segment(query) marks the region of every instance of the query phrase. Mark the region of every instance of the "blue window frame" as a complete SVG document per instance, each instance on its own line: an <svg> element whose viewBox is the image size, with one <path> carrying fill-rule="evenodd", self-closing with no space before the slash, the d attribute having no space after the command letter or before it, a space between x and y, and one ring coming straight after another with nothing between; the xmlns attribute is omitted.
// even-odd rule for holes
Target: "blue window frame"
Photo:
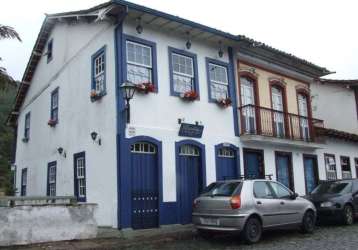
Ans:
<svg viewBox="0 0 358 250"><path fill-rule="evenodd" d="M195 91L199 95L198 75L197 56L194 54L186 51L173 48L169 47L168 49L169 53L169 63L171 91L171 95L175 96L179 96L184 93L190 91Z"/></svg>
<svg viewBox="0 0 358 250"><path fill-rule="evenodd" d="M102 96L106 94L106 46L103 46L103 47L93 54L91 58L92 67L92 79L91 90L94 91L97 96Z"/></svg>
<svg viewBox="0 0 358 250"><path fill-rule="evenodd" d="M51 39L47 44L47 63L48 63L52 60L53 56L53 39Z"/></svg>
<svg viewBox="0 0 358 250"><path fill-rule="evenodd" d="M124 79L135 84L152 83L155 88L155 92L159 91L158 90L157 67L156 44L153 42L132 36L127 35L123 35L124 43L125 44L123 53L124 57L123 65L124 70L123 71Z"/></svg>
<svg viewBox="0 0 358 250"><path fill-rule="evenodd" d="M48 167L47 182L47 196L56 196L56 182L57 162L56 161L48 163Z"/></svg>
<svg viewBox="0 0 358 250"><path fill-rule="evenodd" d="M25 116L24 132L24 137L25 141L28 141L30 137L30 112L28 112Z"/></svg>
<svg viewBox="0 0 358 250"><path fill-rule="evenodd" d="M74 185L75 197L76 195L78 201L82 202L86 202L86 167L85 152L81 152L81 153L74 154Z"/></svg>
<svg viewBox="0 0 358 250"><path fill-rule="evenodd" d="M209 58L206 58L207 79L208 83L208 90L209 102L215 102L219 100L230 98L229 65L228 63L223 62Z"/></svg>
<svg viewBox="0 0 358 250"><path fill-rule="evenodd" d="M22 169L21 176L21 196L26 196L27 192L27 168L23 168L25 169Z"/></svg>
<svg viewBox="0 0 358 250"><path fill-rule="evenodd" d="M58 121L58 112L59 106L58 108L59 102L59 90L57 87L51 94L51 109L50 116L51 120L55 122L56 124Z"/></svg>

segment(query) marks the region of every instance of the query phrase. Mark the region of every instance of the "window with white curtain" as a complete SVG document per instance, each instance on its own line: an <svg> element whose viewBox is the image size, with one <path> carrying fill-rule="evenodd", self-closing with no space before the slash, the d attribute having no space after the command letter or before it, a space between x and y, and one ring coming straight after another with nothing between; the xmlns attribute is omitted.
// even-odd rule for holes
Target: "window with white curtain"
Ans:
<svg viewBox="0 0 358 250"><path fill-rule="evenodd" d="M127 64L127 80L133 83L137 84L148 83L152 83L153 79L152 78L152 48L148 46L138 43L130 41L126 41Z"/></svg>

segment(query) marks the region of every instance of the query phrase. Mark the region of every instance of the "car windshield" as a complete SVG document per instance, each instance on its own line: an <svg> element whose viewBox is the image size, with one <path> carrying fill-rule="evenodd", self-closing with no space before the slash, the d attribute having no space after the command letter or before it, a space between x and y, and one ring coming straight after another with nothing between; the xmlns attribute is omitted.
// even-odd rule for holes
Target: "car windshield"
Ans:
<svg viewBox="0 0 358 250"><path fill-rule="evenodd" d="M223 182L215 182L206 187L202 193L201 196L232 196L235 191L237 188L241 183L242 182L227 182L229 183Z"/></svg>
<svg viewBox="0 0 358 250"><path fill-rule="evenodd" d="M312 194L342 194L347 193L351 191L352 184L350 183L352 182L331 182L323 183L316 187L317 188L312 191Z"/></svg>

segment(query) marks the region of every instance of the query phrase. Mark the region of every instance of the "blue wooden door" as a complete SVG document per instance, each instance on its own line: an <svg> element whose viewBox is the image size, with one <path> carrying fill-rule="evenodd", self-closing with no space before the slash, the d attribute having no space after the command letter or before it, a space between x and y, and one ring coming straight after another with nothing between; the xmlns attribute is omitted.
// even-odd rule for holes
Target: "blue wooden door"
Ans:
<svg viewBox="0 0 358 250"><path fill-rule="evenodd" d="M245 177L251 179L261 179L265 177L264 170L263 160L263 156L261 152L255 151L244 151L244 155L245 173Z"/></svg>
<svg viewBox="0 0 358 250"><path fill-rule="evenodd" d="M281 183L292 190L293 190L292 176L291 165L291 159L289 154L281 154L281 153L276 155L277 176L277 181Z"/></svg>
<svg viewBox="0 0 358 250"><path fill-rule="evenodd" d="M218 149L217 154L217 166L216 164L217 172L217 181L224 180L237 179L239 176L237 162L236 154L236 150L233 149L228 147L222 147Z"/></svg>
<svg viewBox="0 0 358 250"><path fill-rule="evenodd" d="M200 162L201 162L200 156L198 148L189 145L185 145L180 147L178 159L177 176L178 183L179 213L180 218L179 219L181 224L187 224L191 223L192 219L192 205L195 198L197 198L200 192L201 188Z"/></svg>
<svg viewBox="0 0 358 250"><path fill-rule="evenodd" d="M131 176L132 218L132 229L141 229L158 227L159 215L158 217L159 212L158 205L159 201L158 186L158 173L157 154L156 147L151 144L142 142L131 145Z"/></svg>
<svg viewBox="0 0 358 250"><path fill-rule="evenodd" d="M314 157L306 156L304 158L304 165L305 177L306 189L307 193L311 193L313 190L318 184L317 167L317 163L315 158Z"/></svg>

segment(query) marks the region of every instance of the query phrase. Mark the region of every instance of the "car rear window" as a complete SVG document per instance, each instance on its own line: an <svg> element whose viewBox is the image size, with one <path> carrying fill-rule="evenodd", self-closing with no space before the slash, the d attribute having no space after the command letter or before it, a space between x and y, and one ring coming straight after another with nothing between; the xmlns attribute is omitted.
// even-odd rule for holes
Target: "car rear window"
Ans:
<svg viewBox="0 0 358 250"><path fill-rule="evenodd" d="M202 196L219 196L228 197L236 194L240 194L241 190L241 183L243 182L214 182L205 188L201 195Z"/></svg>

